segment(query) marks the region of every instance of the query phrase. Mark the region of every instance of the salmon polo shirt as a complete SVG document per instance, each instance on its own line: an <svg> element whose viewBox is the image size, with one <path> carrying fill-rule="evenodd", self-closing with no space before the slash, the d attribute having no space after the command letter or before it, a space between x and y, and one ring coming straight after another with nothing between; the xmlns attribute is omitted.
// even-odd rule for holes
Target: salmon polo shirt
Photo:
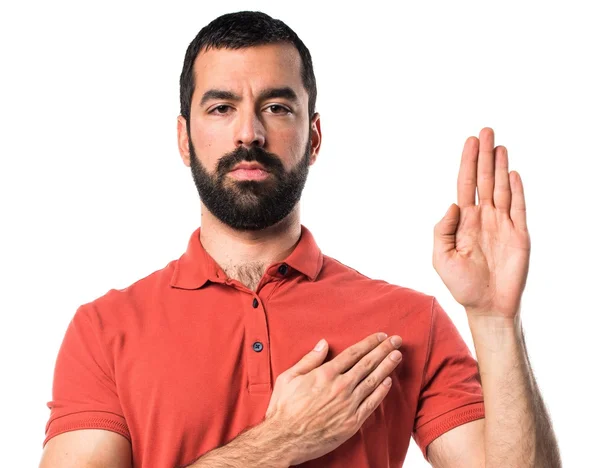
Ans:
<svg viewBox="0 0 600 468"><path fill-rule="evenodd" d="M254 292L236 280L229 279L200 243L200 227L191 236L186 253L163 268L121 290L111 290L103 296L78 308L69 324L57 357L45 441L70 430L101 429L116 432L131 441L134 468L173 468L188 465L207 452L234 439L241 432L263 421L276 378L306 355L322 337L331 345L327 361L374 332L401 335L403 359L392 374L392 385L386 397L355 435L327 455L300 465L306 467L401 468L412 436L426 457L426 448L435 438L457 426L484 417L482 390L476 362L447 314L432 296L369 278L321 253L310 231L302 226L300 239L292 253L284 261L269 265Z"/></svg>

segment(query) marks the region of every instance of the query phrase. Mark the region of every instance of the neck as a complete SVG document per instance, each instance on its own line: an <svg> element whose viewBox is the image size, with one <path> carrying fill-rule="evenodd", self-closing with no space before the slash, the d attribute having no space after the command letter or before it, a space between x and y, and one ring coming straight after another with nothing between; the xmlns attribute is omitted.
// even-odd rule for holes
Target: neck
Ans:
<svg viewBox="0 0 600 468"><path fill-rule="evenodd" d="M257 281L248 279L248 268L256 273L253 277L260 279L266 268L273 263L284 260L294 249L300 237L301 231L299 203L288 216L278 223L268 228L257 231L237 231L226 225L212 215L202 203L201 212L201 227L200 240L204 248L229 277L240 281L251 289L255 289Z"/></svg>

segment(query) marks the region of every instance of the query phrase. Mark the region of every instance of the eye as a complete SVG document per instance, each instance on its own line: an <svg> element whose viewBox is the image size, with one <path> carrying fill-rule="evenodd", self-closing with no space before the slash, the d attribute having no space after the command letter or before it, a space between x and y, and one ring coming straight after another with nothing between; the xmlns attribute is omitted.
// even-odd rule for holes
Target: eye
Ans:
<svg viewBox="0 0 600 468"><path fill-rule="evenodd" d="M270 113L284 115L292 112L287 108L283 106L276 104L272 104L267 107L270 111Z"/></svg>
<svg viewBox="0 0 600 468"><path fill-rule="evenodd" d="M221 115L225 115L231 107L227 105L219 105L211 110L209 113L212 113Z"/></svg>

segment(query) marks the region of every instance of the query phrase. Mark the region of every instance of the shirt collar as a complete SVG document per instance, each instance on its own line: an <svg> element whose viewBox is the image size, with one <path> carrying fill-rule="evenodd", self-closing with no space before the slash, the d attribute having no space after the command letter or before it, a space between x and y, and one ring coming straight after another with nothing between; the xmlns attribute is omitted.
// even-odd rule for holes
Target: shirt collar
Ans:
<svg viewBox="0 0 600 468"><path fill-rule="evenodd" d="M184 289L197 289L203 287L208 281L215 282L224 282L226 278L225 273L204 248L200 241L200 234L201 228L199 227L192 234L189 240L186 252L176 261L175 268L170 284L172 287ZM282 262L303 274L311 281L315 281L323 265L323 256L312 235L308 229L302 225L300 239L296 246L289 256Z"/></svg>

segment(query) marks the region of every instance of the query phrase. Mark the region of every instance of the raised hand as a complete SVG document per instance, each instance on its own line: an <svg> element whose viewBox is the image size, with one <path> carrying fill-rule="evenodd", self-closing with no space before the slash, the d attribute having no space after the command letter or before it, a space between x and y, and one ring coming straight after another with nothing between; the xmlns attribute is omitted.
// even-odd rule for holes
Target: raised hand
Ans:
<svg viewBox="0 0 600 468"><path fill-rule="evenodd" d="M521 298L525 285L528 271L530 252L530 238L527 230L525 201L522 181L516 170L509 173L507 150L504 146L494 147L494 134L492 128L483 128L478 138L469 137L464 146L458 179L458 205L452 204L443 219L435 226L434 239L433 266L456 300L465 307L469 316L485 316L512 319L518 315ZM476 205L476 191L479 197Z"/></svg>
<svg viewBox="0 0 600 468"><path fill-rule="evenodd" d="M280 437L284 438L291 451L291 464L296 465L322 456L338 447L357 432L369 415L377 408L388 392L391 384L390 374L400 362L401 354L397 349L401 344L401 337L395 336L386 339L386 334L374 334L345 350L332 360L323 364L329 347L324 343L323 348L313 350L295 365L277 378L265 419L277 426Z"/></svg>

